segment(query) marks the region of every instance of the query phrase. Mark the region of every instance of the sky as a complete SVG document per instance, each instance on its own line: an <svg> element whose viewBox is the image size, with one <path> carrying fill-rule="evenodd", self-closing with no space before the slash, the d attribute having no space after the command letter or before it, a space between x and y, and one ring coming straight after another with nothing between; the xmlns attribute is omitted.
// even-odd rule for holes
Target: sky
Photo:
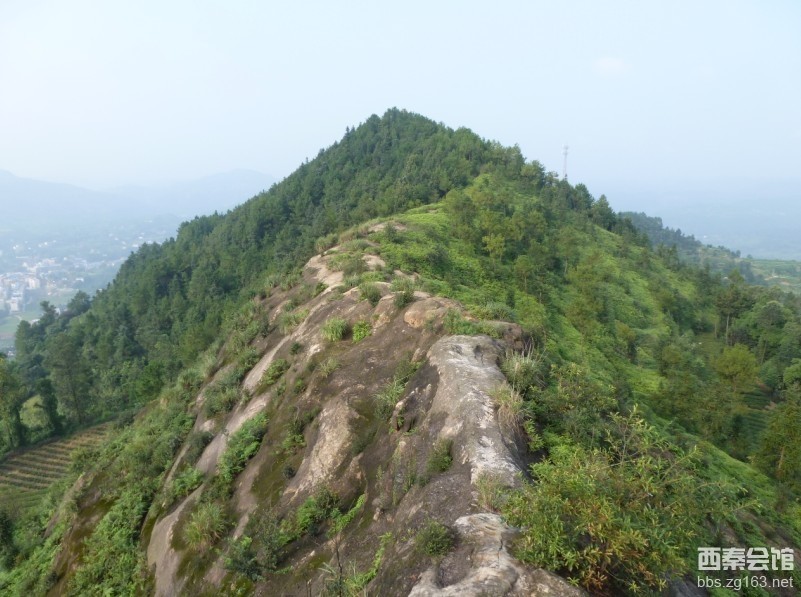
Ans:
<svg viewBox="0 0 801 597"><path fill-rule="evenodd" d="M111 2L104 0L0 0L0 168L21 176L98 188L194 178L235 169L253 169L280 179L370 116L398 106L454 127L466 126L485 138L520 147L524 155L561 174L563 145L568 144L568 180L585 183L593 195L606 194L614 208L648 210L648 197L703 197L690 189L758 189L764 181L801 200L801 6L797 0L611 1L521 1L289 2L188 0Z"/></svg>

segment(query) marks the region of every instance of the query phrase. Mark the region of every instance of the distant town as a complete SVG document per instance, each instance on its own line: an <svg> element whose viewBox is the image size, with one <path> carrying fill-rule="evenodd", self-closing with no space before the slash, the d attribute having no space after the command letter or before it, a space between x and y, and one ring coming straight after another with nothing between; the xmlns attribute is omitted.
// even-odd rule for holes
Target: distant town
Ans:
<svg viewBox="0 0 801 597"><path fill-rule="evenodd" d="M91 296L111 282L125 259L145 243L161 242L174 234L178 219L160 219L137 224L127 223L103 230L74 230L47 238L31 239L11 239L0 241L0 351L14 357L14 335L20 320L35 321L41 314L41 303L46 300L60 312L77 292L82 290Z"/></svg>

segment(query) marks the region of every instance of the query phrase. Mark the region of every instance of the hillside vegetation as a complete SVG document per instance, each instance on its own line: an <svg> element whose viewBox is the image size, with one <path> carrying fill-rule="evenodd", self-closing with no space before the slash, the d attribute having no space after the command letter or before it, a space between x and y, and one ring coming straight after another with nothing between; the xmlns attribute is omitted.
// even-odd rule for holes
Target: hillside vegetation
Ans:
<svg viewBox="0 0 801 597"><path fill-rule="evenodd" d="M60 504L52 497L27 514L0 513L4 542L0 588L10 593L113 594L196 592L242 594L429 594L445 585L470 595L485 573L481 553L503 553L507 575L497 592L528 595L537 578L569 591L543 569L556 573L595 594L659 591L695 574L698 546L796 548L801 542L801 296L750 284L736 270L725 277L681 260L675 250L653 249L647 236L581 185L572 186L510 149L396 109L381 117L373 116L279 184L229 213L184 223L175 241L144 247L128 260L111 286L93 298L78 296L60 317L51 310L37 323L19 325L16 362L1 361L3 449L19 448L30 438L19 409L35 393L53 433L119 414L118 430L83 463L81 480ZM798 585L798 572L768 573Z"/></svg>

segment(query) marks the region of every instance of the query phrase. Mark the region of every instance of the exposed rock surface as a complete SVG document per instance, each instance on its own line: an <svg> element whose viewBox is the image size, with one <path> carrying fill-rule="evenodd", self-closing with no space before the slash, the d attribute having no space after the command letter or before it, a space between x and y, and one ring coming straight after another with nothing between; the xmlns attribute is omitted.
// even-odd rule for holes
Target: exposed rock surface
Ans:
<svg viewBox="0 0 801 597"><path fill-rule="evenodd" d="M202 414L204 391L198 397L195 430L208 429L215 434L194 466L211 481L229 438L248 419L263 411L269 415L268 431L258 451L237 478L228 511L233 515L228 533L234 539L248 532L248 520L267 507L278 519L291 519L323 486L336 495L345 510L363 495L363 509L337 540L315 532L294 542L281 563L294 571L287 575L267 575L253 587L256 594L322 594L333 570L345 562L354 573L370 569L381 535L392 536L376 575L367 588L371 595L579 595L578 591L551 574L525 566L510 555L509 548L515 533L497 515L480 511L476 482L485 474L509 488L520 483L523 462L513 432L500 424L492 392L506 381L498 366L503 352L521 339L518 325L504 324L501 341L485 336L442 336L444 317L459 303L417 291L411 304L399 310L389 283L375 282L382 296L375 306L362 298L359 288L334 293L329 285L341 282L341 273L330 270L327 255L312 258L303 274L307 289L323 281L329 288L297 305L298 289L273 293L265 303L273 320L287 307L308 311L296 328L282 334L275 330L257 342L262 357L243 379L242 388L252 398L235 406L230 413L211 419ZM224 546L187 580L181 571L197 556L172 540L206 488L207 482L155 521L147 550L148 564L154 577L157 596L199 590L226 591L233 579L224 566ZM454 528L459 537L455 551L433 566L414 549L415 532L432 519ZM355 342L347 336L335 343L322 337L321 328L332 317L371 323L370 335ZM412 361L417 369L393 405L378 414L376 397L392 384L398 370ZM279 382L264 390L258 384L267 368L277 359L286 359L289 366ZM443 470L430 468L432 453L445 440L454 462ZM287 444L292 424L303 440ZM333 371L319 373L323 361L336 361ZM371 267L384 267L377 259L366 259ZM183 457L184 448L170 473L171 478ZM298 432L297 420L306 420Z"/></svg>
<svg viewBox="0 0 801 597"><path fill-rule="evenodd" d="M522 466L516 447L511 438L505 436L500 426L491 392L506 381L498 366L502 348L499 343L486 336L449 336L441 339L434 344L428 354L429 361L439 372L440 382L429 413L432 419L442 418L441 436L456 439L461 460L469 464L472 484L483 474L495 474L508 486L515 485Z"/></svg>
<svg viewBox="0 0 801 597"><path fill-rule="evenodd" d="M521 564L510 555L508 548L515 536L515 531L506 525L497 514L480 513L461 517L453 524L459 535L459 541L468 545L470 567L463 579L447 586L441 586L438 581L439 565L435 565L425 571L410 593L410 597L461 597L490 595L494 596L525 597L555 596L580 597L583 593L560 578L543 570L532 569Z"/></svg>

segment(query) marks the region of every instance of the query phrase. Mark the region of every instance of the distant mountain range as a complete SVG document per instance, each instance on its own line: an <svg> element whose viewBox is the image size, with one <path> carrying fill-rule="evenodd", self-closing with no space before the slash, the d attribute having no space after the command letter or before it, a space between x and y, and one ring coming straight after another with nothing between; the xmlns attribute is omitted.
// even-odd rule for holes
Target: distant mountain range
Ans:
<svg viewBox="0 0 801 597"><path fill-rule="evenodd" d="M49 182L18 177L9 172L0 170L0 230L50 231L72 225L113 221L122 218L148 218L157 216L170 215L182 220L199 215L226 211L273 185L274 179L264 174L248 170L236 170L193 180L150 186L125 186L103 191L97 191L66 184Z"/></svg>
<svg viewBox="0 0 801 597"><path fill-rule="evenodd" d="M620 188L607 190L613 208L623 211L644 211L651 216L659 215L666 225L692 235L704 244L722 246L761 259L788 259L801 260L801 240L798 223L801 219L801 180L777 180L727 181L718 187L709 184L665 183L658 192L644 193L622 183Z"/></svg>

